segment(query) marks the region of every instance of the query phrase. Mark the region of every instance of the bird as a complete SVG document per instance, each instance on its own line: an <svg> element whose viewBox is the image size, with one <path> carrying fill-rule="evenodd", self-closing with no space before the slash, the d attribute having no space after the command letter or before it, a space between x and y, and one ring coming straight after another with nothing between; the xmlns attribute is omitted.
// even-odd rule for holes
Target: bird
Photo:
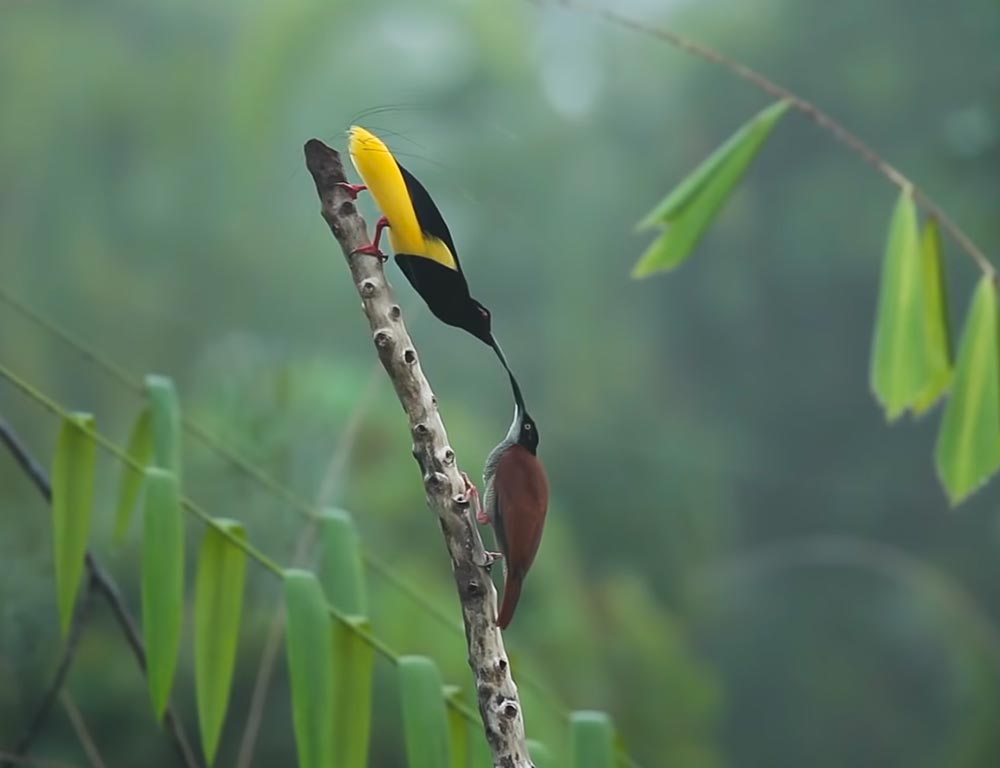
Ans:
<svg viewBox="0 0 1000 768"><path fill-rule="evenodd" d="M506 629L512 619L526 574L533 562L540 543L548 505L549 488L545 468L537 457L538 427L527 411L520 387L493 332L490 311L471 296L452 236L442 215L425 187L400 164L384 142L368 130L354 124L349 130L349 155L364 184L339 184L353 198L368 189L381 211L372 242L353 251L386 259L379 246L382 233L387 228L397 264L436 317L446 324L461 328L491 347L507 372L515 402L514 417L506 437L489 453L484 470L484 511L474 484L462 473L468 495L474 505L479 524L492 523L505 572L503 597L497 618L499 629ZM488 553L487 563L492 562L495 553Z"/></svg>
<svg viewBox="0 0 1000 768"><path fill-rule="evenodd" d="M346 183L339 184L354 198L363 190L368 189L383 214L377 222L372 243L355 249L354 253L365 253L387 259L379 247L382 232L387 228L397 264L436 317L446 324L463 329L492 348L508 374L513 377L506 358L492 331L492 315L485 306L471 296L452 236L442 215L425 187L399 163L386 144L373 133L354 124L349 130L349 153L353 164L364 183L359 185Z"/></svg>
<svg viewBox="0 0 1000 768"><path fill-rule="evenodd" d="M537 425L528 413L516 379L510 375L515 401L514 416L506 437L488 454L484 471L484 498L481 506L474 486L470 487L478 522L482 524L492 523L505 574L502 602L497 617L497 626L505 630L510 623L519 600L524 580L536 556L541 540L548 507L549 487L546 471L537 454L539 437ZM466 477L467 488L471 485Z"/></svg>

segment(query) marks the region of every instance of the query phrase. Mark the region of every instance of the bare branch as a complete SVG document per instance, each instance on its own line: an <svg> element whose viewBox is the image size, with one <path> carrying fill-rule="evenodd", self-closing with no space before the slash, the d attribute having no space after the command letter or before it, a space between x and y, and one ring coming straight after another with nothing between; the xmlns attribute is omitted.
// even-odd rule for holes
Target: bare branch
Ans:
<svg viewBox="0 0 1000 768"><path fill-rule="evenodd" d="M120 626L142 672L146 674L146 655L141 635L113 578L102 567L89 549L85 556L85 562L90 578L90 589L103 595ZM52 497L51 484L45 471L31 455L5 420L0 417L0 441L6 445L15 459L49 505ZM189 768L197 768L198 764L189 745L183 726L172 708L168 705L164 721L171 739L183 764ZM24 745L21 754L26 753L34 735ZM66 664L71 664L72 653Z"/></svg>
<svg viewBox="0 0 1000 768"><path fill-rule="evenodd" d="M468 660L475 679L480 713L494 765L504 768L528 768L531 764L526 745L522 711L499 629L496 625L496 592L485 564L486 557L479 533L470 513L470 503L430 385L422 371L417 354L379 260L367 255L351 255L356 248L369 243L366 224L350 197L338 184L347 181L339 154L314 138L305 144L306 165L315 182L323 216L343 250L371 330L378 356L391 381L408 420L413 443L412 453L420 466L428 505L437 515L451 559L465 627L469 653Z"/></svg>

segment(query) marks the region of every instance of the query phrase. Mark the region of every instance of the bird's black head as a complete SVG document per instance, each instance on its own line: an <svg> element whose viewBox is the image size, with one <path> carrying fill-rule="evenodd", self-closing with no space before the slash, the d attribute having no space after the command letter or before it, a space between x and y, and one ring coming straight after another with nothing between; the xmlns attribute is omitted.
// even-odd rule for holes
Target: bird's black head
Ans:
<svg viewBox="0 0 1000 768"><path fill-rule="evenodd" d="M491 347L494 343L491 326L491 312L476 300L470 298L461 324L463 328Z"/></svg>
<svg viewBox="0 0 1000 768"><path fill-rule="evenodd" d="M520 427L517 438L517 443L528 450L534 455L537 451L539 439L537 426L531 417L524 411L521 420Z"/></svg>

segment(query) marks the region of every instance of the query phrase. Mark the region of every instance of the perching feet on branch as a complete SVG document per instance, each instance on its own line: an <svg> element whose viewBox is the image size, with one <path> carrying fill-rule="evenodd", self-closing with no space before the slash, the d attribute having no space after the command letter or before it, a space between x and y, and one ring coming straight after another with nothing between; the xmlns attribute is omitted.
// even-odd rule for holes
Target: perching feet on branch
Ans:
<svg viewBox="0 0 1000 768"><path fill-rule="evenodd" d="M385 216L381 216L376 223L374 236L372 244L364 245L354 249L351 254L365 254L375 256L384 263L389 257L379 249L379 245L382 233L385 228L389 227L389 221Z"/></svg>

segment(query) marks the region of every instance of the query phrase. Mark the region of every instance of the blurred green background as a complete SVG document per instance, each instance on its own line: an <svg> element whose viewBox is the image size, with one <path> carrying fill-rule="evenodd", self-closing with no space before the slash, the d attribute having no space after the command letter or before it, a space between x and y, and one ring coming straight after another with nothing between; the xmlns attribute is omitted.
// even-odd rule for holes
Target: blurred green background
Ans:
<svg viewBox="0 0 1000 768"><path fill-rule="evenodd" d="M12 2L0 7L0 272L2 288L137 376L154 370L175 378L187 414L305 498L351 510L367 547L459 622L447 558L418 481L396 396L375 364L366 325L339 251L322 220L300 148L314 135L342 149L345 129L362 109L389 107L362 122L384 136L435 197L453 231L473 294L493 310L495 326L537 420L553 491L547 534L507 640L532 734L561 751L562 724L553 706L610 710L626 746L642 765L687 768L994 766L1000 763L1000 483L951 513L934 475L932 452L938 414L889 428L869 393L867 372L879 260L896 190L797 116L785 119L694 258L674 274L634 283L627 275L648 241L633 234L634 222L767 99L727 74L650 39L559 8L468 0L334 2ZM848 123L939 200L989 253L1000 252L1000 8L994 0L632 2L615 6L650 24L663 23L759 68ZM48 512L6 455L0 458L0 748L11 748L46 684L59 651ZM477 478L485 455L506 431L511 409L506 382L487 347L433 319L393 266L391 273L462 466ZM103 607L87 631L69 685L108 765L174 765L171 747L151 717L143 682ZM0 303L0 360L69 407L95 412L99 426L123 443L140 400L70 348ZM279 562L289 563L304 520L196 442L186 444L186 490L213 513L246 520L250 537ZM369 581L375 630L401 652L432 654L449 682L470 687L463 640L373 573ZM237 679L218 764L234 765L263 643L281 591L272 577L251 567ZM109 544L118 467L101 457L96 545L138 610L137 537L118 549ZM254 765L289 765L294 757L284 657L279 656ZM404 764L392 669L378 662L372 766ZM0 411L46 461L54 446L57 421L2 382ZM86 764L64 713L56 709L36 754ZM959 324L976 272L948 242L953 322ZM189 633L174 701L196 731ZM330 468L352 423L358 424L342 474Z"/></svg>

